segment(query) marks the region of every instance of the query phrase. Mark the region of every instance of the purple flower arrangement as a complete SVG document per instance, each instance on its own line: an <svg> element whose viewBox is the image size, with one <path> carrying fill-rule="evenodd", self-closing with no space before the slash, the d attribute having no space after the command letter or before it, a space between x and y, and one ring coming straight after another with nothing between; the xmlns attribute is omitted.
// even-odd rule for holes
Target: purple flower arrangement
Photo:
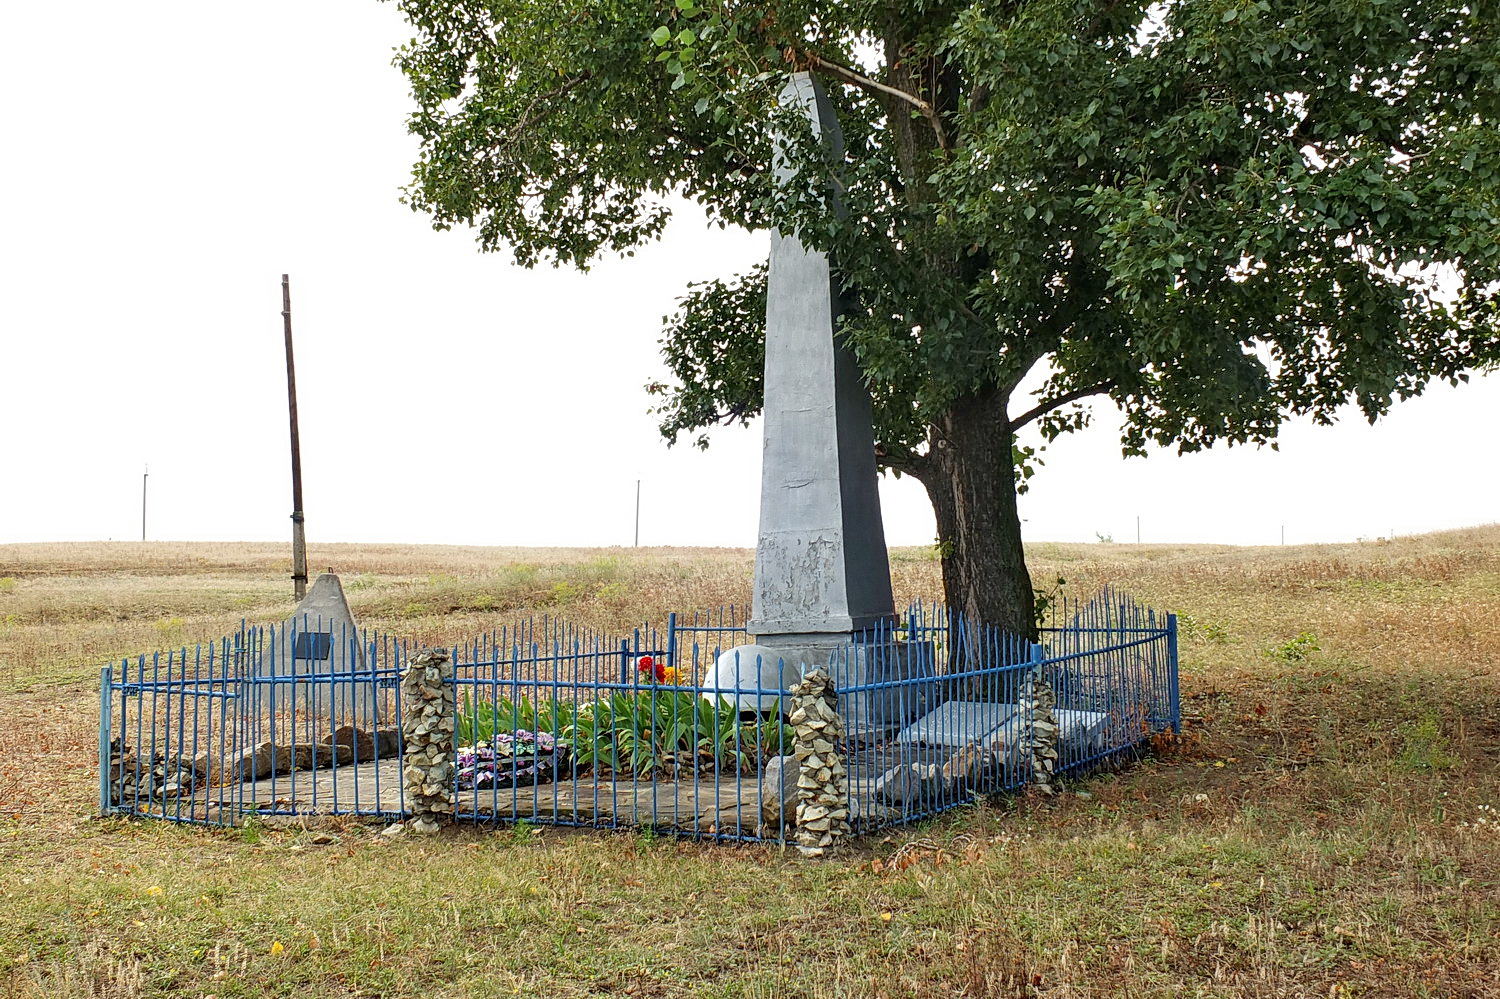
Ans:
<svg viewBox="0 0 1500 999"><path fill-rule="evenodd" d="M457 748L457 786L460 791L506 788L526 784L539 784L556 777L568 752L565 746L560 747L552 734L519 729L512 732L499 732L493 739Z"/></svg>

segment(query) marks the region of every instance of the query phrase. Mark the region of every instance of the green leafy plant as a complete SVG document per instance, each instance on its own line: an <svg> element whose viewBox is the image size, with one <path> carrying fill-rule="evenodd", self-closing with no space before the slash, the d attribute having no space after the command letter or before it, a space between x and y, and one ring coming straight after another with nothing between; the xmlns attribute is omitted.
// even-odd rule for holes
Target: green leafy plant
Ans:
<svg viewBox="0 0 1500 999"><path fill-rule="evenodd" d="M1228 644L1231 640L1230 633L1222 623L1213 621L1201 621L1189 614L1181 613L1177 617L1180 635L1186 638L1196 638L1205 642L1218 645Z"/></svg>
<svg viewBox="0 0 1500 999"><path fill-rule="evenodd" d="M1428 712L1419 719L1401 726L1400 731L1402 746L1398 760L1401 765L1413 770L1450 769L1458 763L1458 757L1451 752L1447 738L1443 735L1438 717L1434 712Z"/></svg>
<svg viewBox="0 0 1500 999"><path fill-rule="evenodd" d="M574 766L647 776L672 766L697 765L735 772L751 770L761 759L791 751L792 729L781 721L776 704L763 720L744 722L735 703L723 698L712 701L693 691L655 685L638 691L620 691L611 696L579 705L552 699L534 702L527 698L472 698L468 692L461 694L455 729L456 743L467 746L493 741L504 732L550 733L571 752Z"/></svg>
<svg viewBox="0 0 1500 999"><path fill-rule="evenodd" d="M661 686L637 692L619 692L580 711L568 736L577 765L644 776L661 771L670 766L698 765L731 771L747 770L764 758L789 751L793 730L782 722L775 704L765 720L742 722L737 705L727 699L710 700L695 693Z"/></svg>
<svg viewBox="0 0 1500 999"><path fill-rule="evenodd" d="M565 605L573 602L584 595L583 588L565 579L554 584L549 593L549 601L554 604Z"/></svg>
<svg viewBox="0 0 1500 999"><path fill-rule="evenodd" d="M524 696L514 701L501 696L494 699L474 698L466 691L460 697L460 709L456 715L455 738L458 745L470 745L494 739L499 734L519 731L542 732L561 738L573 727L580 708L568 702L549 699L536 704Z"/></svg>
<svg viewBox="0 0 1500 999"><path fill-rule="evenodd" d="M1273 659L1284 664L1291 665L1302 663L1310 659L1313 653L1320 651L1316 636L1309 632L1304 631L1294 638L1266 652Z"/></svg>
<svg viewBox="0 0 1500 999"><path fill-rule="evenodd" d="M1055 578L1055 583L1049 588L1038 586L1033 590L1034 604L1034 621L1038 628L1043 625L1051 611L1062 602L1066 579L1060 576Z"/></svg>

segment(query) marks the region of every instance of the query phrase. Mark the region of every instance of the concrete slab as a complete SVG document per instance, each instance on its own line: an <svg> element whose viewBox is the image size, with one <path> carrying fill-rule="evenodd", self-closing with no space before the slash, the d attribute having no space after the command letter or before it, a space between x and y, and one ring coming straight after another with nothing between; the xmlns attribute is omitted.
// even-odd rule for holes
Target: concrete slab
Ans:
<svg viewBox="0 0 1500 999"><path fill-rule="evenodd" d="M925 744L945 747L956 750L978 743L986 748L1014 744L1022 726L1019 708L1016 704L954 700L945 702L902 730L897 736L896 743L907 745Z"/></svg>

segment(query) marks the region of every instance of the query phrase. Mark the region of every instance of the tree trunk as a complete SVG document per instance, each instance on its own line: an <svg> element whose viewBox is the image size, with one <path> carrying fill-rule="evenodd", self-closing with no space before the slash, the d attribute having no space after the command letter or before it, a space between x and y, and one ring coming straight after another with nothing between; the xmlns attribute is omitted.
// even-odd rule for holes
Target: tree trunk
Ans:
<svg viewBox="0 0 1500 999"><path fill-rule="evenodd" d="M933 503L942 557L945 597L949 609L960 612L969 624L993 625L1036 640L1034 593L1025 562L1017 505L1016 474L1006 408L1009 395L996 388L958 400L934 426L931 447L921 477Z"/></svg>

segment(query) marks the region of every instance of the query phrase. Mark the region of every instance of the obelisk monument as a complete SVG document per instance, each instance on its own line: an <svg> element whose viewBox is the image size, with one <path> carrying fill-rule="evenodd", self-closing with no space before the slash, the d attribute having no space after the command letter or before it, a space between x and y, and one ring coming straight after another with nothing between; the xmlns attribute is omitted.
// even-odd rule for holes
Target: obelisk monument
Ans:
<svg viewBox="0 0 1500 999"><path fill-rule="evenodd" d="M795 233L774 232L771 239L766 321L764 433L760 520L749 631L759 644L799 645L849 637L892 620L894 607L878 492L870 397L853 354L840 342L836 328L841 309L840 292L826 252L807 247ZM810 73L796 73L782 92L782 105L803 110L828 157L830 171L843 157L842 135L828 96ZM776 182L783 187L799 183L788 156L780 150L775 162ZM826 195L834 212L844 210L830 179Z"/></svg>
<svg viewBox="0 0 1500 999"><path fill-rule="evenodd" d="M720 654L709 685L744 692L737 697L742 710L767 710L808 666L830 666L836 683L844 686L892 679L905 674L913 661L890 635L895 619L889 567L879 501L870 397L855 358L839 336L840 290L827 253L807 246L794 232L772 234L766 320L764 435L760 519L749 630L753 643ZM830 211L843 212L831 173L843 156L841 134L828 96L809 73L793 74L782 94L782 106L802 110L828 157L829 182L824 189ZM863 731L897 722L879 692L844 704L852 729ZM775 159L776 182L783 187L800 184L783 139Z"/></svg>

